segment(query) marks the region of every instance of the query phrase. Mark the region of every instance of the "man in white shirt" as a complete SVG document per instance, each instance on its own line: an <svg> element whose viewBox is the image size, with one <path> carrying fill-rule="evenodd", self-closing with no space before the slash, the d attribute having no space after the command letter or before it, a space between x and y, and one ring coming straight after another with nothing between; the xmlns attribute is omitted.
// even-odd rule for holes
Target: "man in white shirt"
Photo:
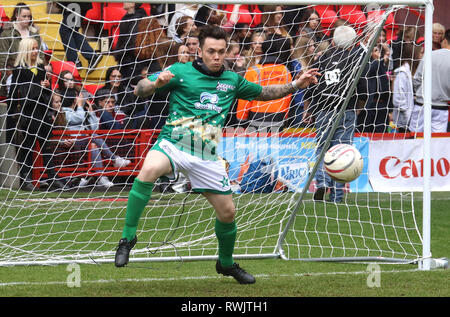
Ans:
<svg viewBox="0 0 450 317"><path fill-rule="evenodd" d="M431 114L432 118L431 130L433 133L438 132L447 132L448 118L448 103L450 100L450 29L445 32L444 39L441 44L442 48L432 52L432 70L431 74L432 78L432 110ZM419 65L413 79L413 83L416 96L416 103L411 117L410 130L414 132L423 132L424 127L423 94L423 59Z"/></svg>

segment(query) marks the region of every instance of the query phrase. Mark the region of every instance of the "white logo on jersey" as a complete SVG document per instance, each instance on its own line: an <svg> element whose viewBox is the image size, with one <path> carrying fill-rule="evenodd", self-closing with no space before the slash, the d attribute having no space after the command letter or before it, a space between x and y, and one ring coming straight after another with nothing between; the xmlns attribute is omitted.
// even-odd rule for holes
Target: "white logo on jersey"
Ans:
<svg viewBox="0 0 450 317"><path fill-rule="evenodd" d="M200 96L200 102L196 102L195 104L195 108L199 109L208 110L212 110L218 112L218 113L222 111L221 107L217 106L218 101L219 103L219 98L217 94L212 94L208 92L202 92Z"/></svg>
<svg viewBox="0 0 450 317"><path fill-rule="evenodd" d="M341 70L340 69L336 69L334 70L325 72L325 76L326 84L329 85L337 83L340 81L341 74Z"/></svg>
<svg viewBox="0 0 450 317"><path fill-rule="evenodd" d="M229 90L234 90L235 88L235 86L229 84L223 83L218 82L217 87L216 85L216 90L226 92Z"/></svg>

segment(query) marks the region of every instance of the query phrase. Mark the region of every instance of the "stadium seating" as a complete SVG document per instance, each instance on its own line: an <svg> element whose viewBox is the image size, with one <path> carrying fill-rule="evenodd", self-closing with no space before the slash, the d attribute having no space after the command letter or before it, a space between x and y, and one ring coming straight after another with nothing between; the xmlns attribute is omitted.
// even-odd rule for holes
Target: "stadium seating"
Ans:
<svg viewBox="0 0 450 317"><path fill-rule="evenodd" d="M52 66L52 70L53 72L51 82L52 86L52 90L56 88L59 74L63 71L66 70L70 71L73 75L75 80L80 81L81 83L82 79L74 63L72 62L60 61L54 60L50 62Z"/></svg>
<svg viewBox="0 0 450 317"><path fill-rule="evenodd" d="M84 89L90 93L95 96L96 92L102 87L105 86L102 84L87 84L83 86Z"/></svg>
<svg viewBox="0 0 450 317"><path fill-rule="evenodd" d="M92 2L92 9L89 9L86 13L85 17L89 20L101 20L102 18L102 5L103 4L94 2L93 4ZM95 21L94 23L96 23Z"/></svg>
<svg viewBox="0 0 450 317"><path fill-rule="evenodd" d="M104 30L108 31L108 35L113 39L111 41L113 49L116 46L119 34L119 29L120 21L127 12L123 8L123 3L119 7L117 3L111 3L103 7L103 15L102 19L104 22L103 26Z"/></svg>
<svg viewBox="0 0 450 317"><path fill-rule="evenodd" d="M254 27L260 24L261 22L261 12L258 7L259 6L253 5L241 5L239 9L239 18L237 22L237 23L241 23L250 25L250 27ZM230 5L221 5L218 7L222 10L227 11L227 19L229 19L233 10L234 5L232 4Z"/></svg>
<svg viewBox="0 0 450 317"><path fill-rule="evenodd" d="M322 5L316 5L318 6L314 6L314 8L319 15L321 21L322 31L328 36L331 34L330 30L333 26L337 19L337 15L335 9L334 11L334 6Z"/></svg>
<svg viewBox="0 0 450 317"><path fill-rule="evenodd" d="M0 8L0 27L2 27L4 23L9 21L10 20L8 16L7 16L5 11L3 7L1 5Z"/></svg>
<svg viewBox="0 0 450 317"><path fill-rule="evenodd" d="M149 3L145 3L141 5L141 8L145 10L148 16L149 15L150 17L151 13L151 7Z"/></svg>
<svg viewBox="0 0 450 317"><path fill-rule="evenodd" d="M386 30L386 40L389 42L395 37L398 31L398 26L395 22L395 18L393 14L391 13L388 17L386 21L384 29ZM368 20L375 19L382 16L385 12L384 10L379 10L375 11L372 11L368 13L368 17L367 18Z"/></svg>
<svg viewBox="0 0 450 317"><path fill-rule="evenodd" d="M359 5L340 5L339 7L338 5L338 10L339 18L344 20L351 24L357 31L360 34L363 30L366 24L367 24L367 20L366 16Z"/></svg>

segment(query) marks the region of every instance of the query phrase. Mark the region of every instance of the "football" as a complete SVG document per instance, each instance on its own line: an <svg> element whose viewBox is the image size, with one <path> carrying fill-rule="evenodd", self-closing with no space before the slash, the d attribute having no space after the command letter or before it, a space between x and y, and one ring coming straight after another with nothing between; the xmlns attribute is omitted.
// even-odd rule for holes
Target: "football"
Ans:
<svg viewBox="0 0 450 317"><path fill-rule="evenodd" d="M350 182L358 178L362 171L363 167L363 159L359 151L353 146L349 144L337 144L329 149L325 154L324 159L324 168L328 175L335 181L345 183Z"/></svg>

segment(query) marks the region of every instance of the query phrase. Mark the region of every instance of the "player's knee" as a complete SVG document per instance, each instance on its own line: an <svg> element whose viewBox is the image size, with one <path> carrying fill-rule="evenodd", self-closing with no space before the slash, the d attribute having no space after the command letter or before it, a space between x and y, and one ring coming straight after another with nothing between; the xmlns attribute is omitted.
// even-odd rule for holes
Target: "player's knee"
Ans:
<svg viewBox="0 0 450 317"><path fill-rule="evenodd" d="M160 169L153 165L147 164L149 165L144 165L137 176L139 180L146 182L152 182L154 183L158 178L162 176Z"/></svg>
<svg viewBox="0 0 450 317"><path fill-rule="evenodd" d="M222 222L229 223L233 222L235 218L236 212L235 206L232 202L221 207L219 211L219 218Z"/></svg>

